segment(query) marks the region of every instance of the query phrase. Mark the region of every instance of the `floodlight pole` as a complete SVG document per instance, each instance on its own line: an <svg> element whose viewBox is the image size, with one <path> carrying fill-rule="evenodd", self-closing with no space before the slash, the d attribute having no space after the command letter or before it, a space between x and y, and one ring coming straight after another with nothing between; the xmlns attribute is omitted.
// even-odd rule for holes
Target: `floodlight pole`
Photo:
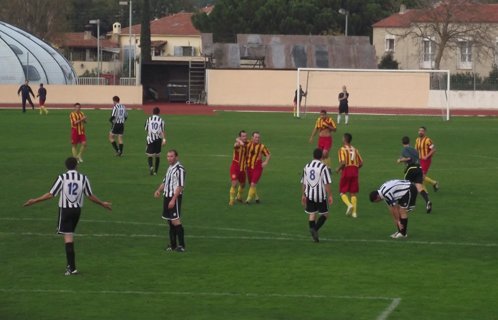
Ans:
<svg viewBox="0 0 498 320"><path fill-rule="evenodd" d="M346 10L342 8L339 11L340 14L345 15L345 36L348 36L348 18L349 12Z"/></svg>
<svg viewBox="0 0 498 320"><path fill-rule="evenodd" d="M90 20L89 23L92 24L97 24L97 57L98 61L97 68L97 75L99 86L100 84L100 19L96 19L98 20Z"/></svg>

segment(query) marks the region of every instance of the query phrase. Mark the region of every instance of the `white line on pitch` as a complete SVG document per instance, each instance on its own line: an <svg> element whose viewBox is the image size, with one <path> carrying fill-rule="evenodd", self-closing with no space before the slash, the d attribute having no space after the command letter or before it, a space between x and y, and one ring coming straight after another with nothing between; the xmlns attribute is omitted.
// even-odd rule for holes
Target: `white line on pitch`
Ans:
<svg viewBox="0 0 498 320"><path fill-rule="evenodd" d="M385 320L395 309L399 304L401 302L401 298L394 298L391 303L376 319L377 320Z"/></svg>

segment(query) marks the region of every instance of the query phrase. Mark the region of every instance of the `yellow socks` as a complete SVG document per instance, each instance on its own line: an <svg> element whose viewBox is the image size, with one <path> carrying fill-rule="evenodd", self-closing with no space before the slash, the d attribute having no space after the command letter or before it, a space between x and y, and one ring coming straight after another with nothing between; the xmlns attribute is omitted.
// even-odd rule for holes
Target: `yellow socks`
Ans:
<svg viewBox="0 0 498 320"><path fill-rule="evenodd" d="M436 181L433 180L426 176L424 179L425 182L427 182L433 186L436 184Z"/></svg>
<svg viewBox="0 0 498 320"><path fill-rule="evenodd" d="M352 196L351 198L351 202L353 206L353 214L356 214L357 204L357 198L356 196Z"/></svg>
<svg viewBox="0 0 498 320"><path fill-rule="evenodd" d="M74 158L75 157L76 159L77 155L77 151L76 147L73 146L72 149L72 153Z"/></svg>
<svg viewBox="0 0 498 320"><path fill-rule="evenodd" d="M239 186L237 195L237 199L242 200L242 196L244 191L244 188Z"/></svg>
<svg viewBox="0 0 498 320"><path fill-rule="evenodd" d="M43 106L40 106L40 113L41 115L43 110L46 114L48 114L48 113L47 109Z"/></svg>
<svg viewBox="0 0 498 320"><path fill-rule="evenodd" d="M246 202L248 202L253 198L256 196L256 187L250 187L247 199L246 198Z"/></svg>
<svg viewBox="0 0 498 320"><path fill-rule="evenodd" d="M236 190L235 188L231 187L230 190L230 204L233 204L235 198Z"/></svg>
<svg viewBox="0 0 498 320"><path fill-rule="evenodd" d="M422 189L427 193L428 192L424 182L422 184Z"/></svg>
<svg viewBox="0 0 498 320"><path fill-rule="evenodd" d="M81 157L85 149L85 146L82 145L80 148L79 155L78 153L77 157Z"/></svg>
<svg viewBox="0 0 498 320"><path fill-rule="evenodd" d="M322 158L321 162L327 166L327 168L331 169L330 168L330 158L325 158L327 159Z"/></svg>
<svg viewBox="0 0 498 320"><path fill-rule="evenodd" d="M349 207L351 204L349 200L347 195L346 194L342 194L341 197L341 198L346 205L347 206Z"/></svg>

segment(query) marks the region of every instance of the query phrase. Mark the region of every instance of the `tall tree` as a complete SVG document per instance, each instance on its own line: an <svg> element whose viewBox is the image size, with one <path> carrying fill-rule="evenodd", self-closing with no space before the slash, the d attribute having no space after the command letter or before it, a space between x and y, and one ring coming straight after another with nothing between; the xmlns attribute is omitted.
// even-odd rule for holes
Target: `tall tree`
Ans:
<svg viewBox="0 0 498 320"><path fill-rule="evenodd" d="M19 0L15 1L7 0L0 0L0 20L4 21L24 30L29 33L34 35L46 41L56 40L62 33L66 24L66 20L67 4L65 0Z"/></svg>
<svg viewBox="0 0 498 320"><path fill-rule="evenodd" d="M142 61L145 62L151 61L151 38L150 21L149 4L149 0L143 0L142 13L141 29L140 42Z"/></svg>
<svg viewBox="0 0 498 320"><path fill-rule="evenodd" d="M445 0L437 2L433 0L418 0L418 9L410 10L401 16L407 26L400 31L390 32L405 40L421 41L425 40L435 53L434 60L434 69L439 70L441 61L444 55L451 51L456 51L460 54L465 51L466 59L472 57L472 61L477 61L482 57L489 57L494 54L495 46L494 26L489 22L493 20L493 13L485 5L477 3L473 0Z"/></svg>

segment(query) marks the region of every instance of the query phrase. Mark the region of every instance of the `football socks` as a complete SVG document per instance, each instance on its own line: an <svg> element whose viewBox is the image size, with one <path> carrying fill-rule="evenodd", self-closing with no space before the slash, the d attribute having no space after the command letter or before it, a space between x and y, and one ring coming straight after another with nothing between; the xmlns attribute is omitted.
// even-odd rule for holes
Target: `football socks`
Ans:
<svg viewBox="0 0 498 320"><path fill-rule="evenodd" d="M160 157L157 156L155 159L155 171L157 174L159 167L160 161ZM152 165L151 166L152 168Z"/></svg>
<svg viewBox="0 0 498 320"><path fill-rule="evenodd" d="M182 225L180 224L176 226L176 232L178 237L179 245L183 247L185 247L184 238L184 229Z"/></svg>
<svg viewBox="0 0 498 320"><path fill-rule="evenodd" d="M253 198L255 197L256 193L256 187L250 187L247 199L246 198L246 202L248 202Z"/></svg>
<svg viewBox="0 0 498 320"><path fill-rule="evenodd" d="M72 243L66 243L65 246L67 261L67 265L69 265L71 270L72 271L76 270L75 259L74 243L70 242Z"/></svg>
<svg viewBox="0 0 498 320"><path fill-rule="evenodd" d="M112 145L116 152L118 152L118 150L119 150L116 142L114 141L113 140Z"/></svg>
<svg viewBox="0 0 498 320"><path fill-rule="evenodd" d="M153 161L152 157L148 157L148 167L151 168L153 167Z"/></svg>
<svg viewBox="0 0 498 320"><path fill-rule="evenodd" d="M77 156L77 150L75 146L73 146L72 149L72 153L74 158L78 157Z"/></svg>
<svg viewBox="0 0 498 320"><path fill-rule="evenodd" d="M242 196L245 188L240 186L239 184L239 186L237 195L237 199L242 199Z"/></svg>
<svg viewBox="0 0 498 320"><path fill-rule="evenodd" d="M83 144L80 148L80 150L77 157L81 157L85 149L85 147Z"/></svg>
<svg viewBox="0 0 498 320"><path fill-rule="evenodd" d="M420 193L420 194L424 199L426 203L430 201L429 200L428 195L426 191L422 190Z"/></svg>
<svg viewBox="0 0 498 320"><path fill-rule="evenodd" d="M315 229L317 231L322 227L325 222L327 218L323 215L321 215L316 224Z"/></svg>
<svg viewBox="0 0 498 320"><path fill-rule="evenodd" d="M345 193L341 195L341 198L346 205L347 206L349 207L350 203L351 204L349 200L347 195ZM351 199L352 201L352 198Z"/></svg>
<svg viewBox="0 0 498 320"><path fill-rule="evenodd" d="M424 179L425 182L427 182L433 186L436 184L436 181L433 180L426 176Z"/></svg>
<svg viewBox="0 0 498 320"><path fill-rule="evenodd" d="M313 228L314 229L316 224L314 220L310 221L309 222L309 228L312 229Z"/></svg>
<svg viewBox="0 0 498 320"><path fill-rule="evenodd" d="M123 151L123 144L119 144L119 150L121 153L122 155Z"/></svg>
<svg viewBox="0 0 498 320"><path fill-rule="evenodd" d="M236 189L232 187L230 189L230 201L232 204L235 198L236 193Z"/></svg>
<svg viewBox="0 0 498 320"><path fill-rule="evenodd" d="M347 115L345 115L345 124L348 124L349 116Z"/></svg>
<svg viewBox="0 0 498 320"><path fill-rule="evenodd" d="M357 209L357 197L355 196L351 196L351 202L353 206L353 214L355 214Z"/></svg>
<svg viewBox="0 0 498 320"><path fill-rule="evenodd" d="M176 248L177 244L176 238L177 236L176 228L175 227L172 223L173 222L169 221L168 222L170 226L169 234L170 240L170 245L174 248Z"/></svg>
<svg viewBox="0 0 498 320"><path fill-rule="evenodd" d="M337 124L340 124L341 118L341 117L340 113L337 117Z"/></svg>
<svg viewBox="0 0 498 320"><path fill-rule="evenodd" d="M422 188L427 194L428 192L424 182L422 184Z"/></svg>
<svg viewBox="0 0 498 320"><path fill-rule="evenodd" d="M400 218L400 221L403 226L403 230L400 230L400 233L406 236L407 232L408 218L402 219L404 218Z"/></svg>

